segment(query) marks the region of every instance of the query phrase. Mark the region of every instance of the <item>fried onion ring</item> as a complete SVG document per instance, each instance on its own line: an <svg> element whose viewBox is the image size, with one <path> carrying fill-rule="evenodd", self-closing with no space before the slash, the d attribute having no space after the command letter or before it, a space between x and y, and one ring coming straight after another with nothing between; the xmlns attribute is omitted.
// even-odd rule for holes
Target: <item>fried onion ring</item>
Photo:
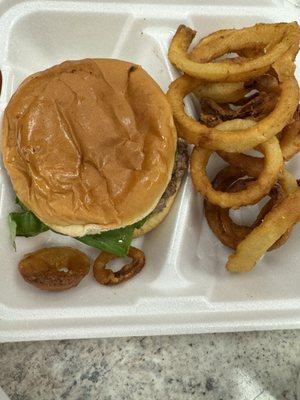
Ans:
<svg viewBox="0 0 300 400"><path fill-rule="evenodd" d="M26 255L19 263L19 270L24 280L42 290L55 291L62 291L77 286L79 283L89 271L90 264L88 256L79 250L69 247L51 247L49 248L44 248L32 253Z"/></svg>
<svg viewBox="0 0 300 400"><path fill-rule="evenodd" d="M298 106L297 110L294 116L294 121L290 124L285 127L280 134L280 145L282 150L284 161L288 161L296 154L300 151L300 107Z"/></svg>
<svg viewBox="0 0 300 400"><path fill-rule="evenodd" d="M198 99L208 98L222 104L225 103L235 103L241 101L245 99L246 94L255 89L255 90L278 94L278 81L274 75L266 74L246 82L235 82L231 83L221 82L212 82L202 83L193 92Z"/></svg>
<svg viewBox="0 0 300 400"><path fill-rule="evenodd" d="M252 148L266 141L280 132L292 119L299 102L299 90L297 80L293 77L278 85L280 93L279 97L274 109L270 114L260 121L256 123L252 121L236 119L217 127L207 127L186 114L184 107L183 98L189 93L199 86L199 81L185 75L180 77L171 83L168 90L167 95L173 111L174 117L179 127L179 135L189 143L204 147L213 150L223 150L229 152L241 152Z"/></svg>
<svg viewBox="0 0 300 400"><path fill-rule="evenodd" d="M244 83L240 82L234 83L210 83L202 84L193 91L193 92L199 99L204 98L209 98L219 103L235 102L240 100L247 94L248 90L244 87Z"/></svg>
<svg viewBox="0 0 300 400"><path fill-rule="evenodd" d="M242 57L251 58L255 58L264 54L264 52L261 48L257 47L252 47L254 48L246 48L238 51L239 56Z"/></svg>
<svg viewBox="0 0 300 400"><path fill-rule="evenodd" d="M284 198L282 202L275 207L267 214L262 222L258 227L254 228L250 234L238 245L234 254L230 255L226 267L229 272L247 272L251 271L257 262L270 247L288 230L300 220L300 189L297 189L295 192Z"/></svg>
<svg viewBox="0 0 300 400"><path fill-rule="evenodd" d="M247 205L254 204L267 194L269 192L276 181L282 169L283 162L282 155L278 140L277 138L273 138L260 146L261 151L265 154L263 167L255 182L251 182L246 189L236 193L231 193L215 190L209 180L206 173L206 166L212 151L198 147L194 147L191 157L191 175L193 183L197 191L207 198L210 202L223 208L238 208Z"/></svg>
<svg viewBox="0 0 300 400"><path fill-rule="evenodd" d="M183 25L179 26L171 42L168 55L169 59L177 68L190 76L207 81L239 82L262 75L271 65L287 52L292 46L299 45L299 36L300 38L298 23L292 23L264 24L258 24L249 28L225 30L216 32L203 39L195 46L191 55L188 55L187 51L197 32ZM262 56L247 59L241 63L233 63L228 61L220 63L210 62L225 54L253 47L264 49L266 50Z"/></svg>
<svg viewBox="0 0 300 400"><path fill-rule="evenodd" d="M215 126L225 121L230 120L244 118L251 118L251 120L258 121L265 117L274 109L277 100L275 95L262 92L260 93L256 93L240 101L239 104L219 104L213 100L208 98L199 99L201 110L199 116L199 120L208 126ZM235 108L230 107L231 105L235 105Z"/></svg>
<svg viewBox="0 0 300 400"><path fill-rule="evenodd" d="M122 267L119 271L115 272L107 268L106 269L106 264L115 259L118 258L116 255L105 252L101 252L94 262L93 269L94 276L97 281L101 284L106 285L116 285L128 280L134 276L141 271L145 264L145 255L141 250L131 246L128 253L128 257L132 258L132 262Z"/></svg>
<svg viewBox="0 0 300 400"><path fill-rule="evenodd" d="M215 126L222 123L224 121L236 118L250 117L254 120L259 120L273 108L274 104L274 97L270 96L264 98L264 94L260 99L261 94L256 96L258 97L250 98L249 102L234 110L230 109L228 106L222 105L222 106L209 99L200 99L201 111L199 115L200 121L205 123L208 126ZM293 117L293 121L282 130L278 135L283 156L284 161L288 161L296 154L300 151L300 108L299 105ZM223 126L219 125L219 129Z"/></svg>
<svg viewBox="0 0 300 400"><path fill-rule="evenodd" d="M280 184L276 184L269 193L270 199L263 207L260 211L254 223L250 226L236 224L232 220L229 214L229 209L223 209L210 203L206 200L204 200L204 206L205 214L208 224L213 232L223 244L235 250L238 245L253 229L255 227L259 225L267 213L280 201L287 195L281 187ZM221 170L216 176L213 182L213 186L216 190L229 191L239 191L244 189L244 187L254 178L242 178L243 174L239 169L229 166ZM289 236L290 231L289 229L269 250L276 249L285 243Z"/></svg>
<svg viewBox="0 0 300 400"><path fill-rule="evenodd" d="M244 154L238 153L234 153L218 152L218 154L223 160L227 162L232 166L234 166L238 168L246 174L253 177L257 177L261 174L264 167L264 160L265 159ZM278 175L278 180L282 187L284 191L288 194L293 193L298 187L297 182L293 175L285 169Z"/></svg>
<svg viewBox="0 0 300 400"><path fill-rule="evenodd" d="M269 74L265 74L263 75L251 80L244 83L245 88L249 91L253 90L258 90L259 92L263 91L269 93L279 94L278 79L273 75Z"/></svg>

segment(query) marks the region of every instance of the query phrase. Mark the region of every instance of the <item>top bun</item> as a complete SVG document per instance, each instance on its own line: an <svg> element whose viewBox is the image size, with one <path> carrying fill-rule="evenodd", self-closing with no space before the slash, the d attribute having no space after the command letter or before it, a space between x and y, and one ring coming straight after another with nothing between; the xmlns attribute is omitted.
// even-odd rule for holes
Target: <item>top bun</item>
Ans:
<svg viewBox="0 0 300 400"><path fill-rule="evenodd" d="M3 139L3 153L4 163L18 197L37 217L54 230L72 236L81 236L122 227L135 223L149 214L155 207L167 186L172 172L177 139L171 110L164 94L156 83L140 66L123 61L108 59L86 59L78 61L68 61L28 77L20 86L9 102L4 114Z"/></svg>

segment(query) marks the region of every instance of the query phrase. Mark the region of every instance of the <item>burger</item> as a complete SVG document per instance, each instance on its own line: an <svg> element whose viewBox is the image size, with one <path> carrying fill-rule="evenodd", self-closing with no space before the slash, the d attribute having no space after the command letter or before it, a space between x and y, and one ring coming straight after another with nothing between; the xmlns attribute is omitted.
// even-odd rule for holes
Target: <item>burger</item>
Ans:
<svg viewBox="0 0 300 400"><path fill-rule="evenodd" d="M34 236L49 229L61 234L71 236L89 245L121 256L127 254L132 239L153 229L166 217L174 201L187 166L188 159L186 143L178 140L170 106L163 92L154 80L138 65L128 62L110 59L86 59L77 61L67 61L30 76L23 82L12 97L4 113L2 146L4 165L10 177L21 211L9 214L10 226L13 236Z"/></svg>

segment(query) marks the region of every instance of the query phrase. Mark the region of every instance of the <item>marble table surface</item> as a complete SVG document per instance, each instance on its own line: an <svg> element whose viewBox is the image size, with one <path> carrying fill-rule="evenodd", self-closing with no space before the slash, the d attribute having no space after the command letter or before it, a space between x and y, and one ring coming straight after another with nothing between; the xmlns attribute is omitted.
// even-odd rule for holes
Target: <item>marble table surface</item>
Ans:
<svg viewBox="0 0 300 400"><path fill-rule="evenodd" d="M12 400L49 400L56 399L97 400L174 399L183 400L194 399L223 400L296 400L296 385L297 377L300 372L300 330L284 331L194 335L128 338L12 343L0 344L0 385Z"/></svg>

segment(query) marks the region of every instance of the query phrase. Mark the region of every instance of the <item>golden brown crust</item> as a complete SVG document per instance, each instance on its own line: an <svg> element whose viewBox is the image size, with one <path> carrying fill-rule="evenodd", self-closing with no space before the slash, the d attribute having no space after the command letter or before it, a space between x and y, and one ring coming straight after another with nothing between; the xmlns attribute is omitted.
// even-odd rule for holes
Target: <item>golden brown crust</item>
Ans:
<svg viewBox="0 0 300 400"><path fill-rule="evenodd" d="M79 283L89 271L90 263L88 256L79 250L69 247L52 247L48 248L43 248L27 255L19 262L19 270L24 280L42 290L55 291L62 291L77 286Z"/></svg>
<svg viewBox="0 0 300 400"><path fill-rule="evenodd" d="M27 78L14 95L6 109L4 119L3 149L5 166L10 176L17 195L42 221L57 231L73 236L80 236L129 225L143 218L153 210L163 193L170 179L173 167L176 144L176 133L170 107L161 89L141 67L127 62L107 59L87 59L78 61L68 61Z"/></svg>
<svg viewBox="0 0 300 400"><path fill-rule="evenodd" d="M137 248L130 246L128 253L128 257L132 259L130 263L125 265L119 270L115 272L108 268L107 269L107 264L117 258L119 258L116 255L105 252L101 252L94 262L93 269L94 276L97 281L101 284L106 285L117 285L126 281L133 277L142 270L145 264L145 255L143 251Z"/></svg>
<svg viewBox="0 0 300 400"><path fill-rule="evenodd" d="M252 231L237 247L235 253L229 256L226 268L231 272L248 272L252 270L257 262L263 255L287 230L292 228L300 219L300 188L293 193L283 199L283 201L271 210L265 217L261 224Z"/></svg>

